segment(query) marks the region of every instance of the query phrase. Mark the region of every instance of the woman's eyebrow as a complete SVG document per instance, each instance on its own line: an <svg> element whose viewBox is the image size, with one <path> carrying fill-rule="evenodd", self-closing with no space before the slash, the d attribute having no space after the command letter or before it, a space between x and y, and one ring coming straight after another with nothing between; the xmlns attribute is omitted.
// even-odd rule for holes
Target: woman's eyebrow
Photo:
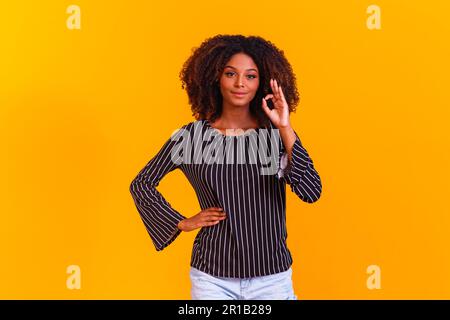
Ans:
<svg viewBox="0 0 450 320"><path fill-rule="evenodd" d="M254 70L254 71L258 72L256 69L252 68L245 70L247 71ZM228 65L226 66L225 67L225 68L229 67L230 68L237 69L235 67Z"/></svg>

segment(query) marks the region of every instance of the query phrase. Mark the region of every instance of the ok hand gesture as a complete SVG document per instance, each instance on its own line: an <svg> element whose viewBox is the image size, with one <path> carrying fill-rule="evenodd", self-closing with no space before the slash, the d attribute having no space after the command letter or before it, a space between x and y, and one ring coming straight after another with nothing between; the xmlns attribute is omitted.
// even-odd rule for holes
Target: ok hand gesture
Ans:
<svg viewBox="0 0 450 320"><path fill-rule="evenodd" d="M273 94L267 94L262 100L262 107L265 112L274 125L279 129L288 127L290 126L289 111L289 107L285 99L281 86L278 85L276 79L270 79L270 84ZM266 101L268 99L272 99L274 107L272 110L269 108Z"/></svg>

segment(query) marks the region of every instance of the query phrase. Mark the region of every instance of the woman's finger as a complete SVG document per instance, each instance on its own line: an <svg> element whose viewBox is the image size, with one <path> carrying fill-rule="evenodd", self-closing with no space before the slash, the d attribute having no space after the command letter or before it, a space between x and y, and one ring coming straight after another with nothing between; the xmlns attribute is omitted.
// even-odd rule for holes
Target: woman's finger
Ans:
<svg viewBox="0 0 450 320"><path fill-rule="evenodd" d="M278 84L275 78L274 80L275 96L277 99L280 99L279 89Z"/></svg>
<svg viewBox="0 0 450 320"><path fill-rule="evenodd" d="M266 100L265 99L264 97L262 100L262 107L265 113L269 116L269 115L271 111L267 104Z"/></svg>
<svg viewBox="0 0 450 320"><path fill-rule="evenodd" d="M226 219L226 216L210 216L209 218L204 221L211 221L222 220Z"/></svg>
<svg viewBox="0 0 450 320"><path fill-rule="evenodd" d="M227 215L224 213L213 213L215 214L211 214L205 217L205 219L218 218L224 217Z"/></svg>
<svg viewBox="0 0 450 320"><path fill-rule="evenodd" d="M274 94L271 94L272 100L275 105L277 102L280 98L278 90L276 84L276 80L271 80L271 85L272 93Z"/></svg>
<svg viewBox="0 0 450 320"><path fill-rule="evenodd" d="M227 214L226 213L226 212L222 210L210 210L206 212L205 211L205 216L215 215L219 216Z"/></svg>
<svg viewBox="0 0 450 320"><path fill-rule="evenodd" d="M216 208L208 210L208 213L223 213L225 212L223 208Z"/></svg>
<svg viewBox="0 0 450 320"><path fill-rule="evenodd" d="M270 84L271 90L273 94L274 96L276 92L275 93L274 80L272 79L270 79Z"/></svg>
<svg viewBox="0 0 450 320"><path fill-rule="evenodd" d="M212 222L207 222L203 225L206 226L211 226L216 224L220 222L220 220Z"/></svg>
<svg viewBox="0 0 450 320"><path fill-rule="evenodd" d="M273 84L274 88L273 91L275 95L275 97L277 100L280 99L280 96L278 82L277 83L276 79L274 79Z"/></svg>
<svg viewBox="0 0 450 320"><path fill-rule="evenodd" d="M286 102L284 94L282 90L281 86L279 87L280 95L280 96L283 102Z"/></svg>
<svg viewBox="0 0 450 320"><path fill-rule="evenodd" d="M273 98L275 96L272 94L268 94L263 98L266 100L270 98Z"/></svg>

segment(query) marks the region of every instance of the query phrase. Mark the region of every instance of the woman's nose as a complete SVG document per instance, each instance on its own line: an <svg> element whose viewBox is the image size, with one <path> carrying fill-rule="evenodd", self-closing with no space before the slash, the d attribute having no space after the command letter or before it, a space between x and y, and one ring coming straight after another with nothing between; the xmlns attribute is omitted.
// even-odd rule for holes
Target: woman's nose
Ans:
<svg viewBox="0 0 450 320"><path fill-rule="evenodd" d="M239 87L243 86L243 83L242 76L239 76L237 79L237 81L235 85Z"/></svg>

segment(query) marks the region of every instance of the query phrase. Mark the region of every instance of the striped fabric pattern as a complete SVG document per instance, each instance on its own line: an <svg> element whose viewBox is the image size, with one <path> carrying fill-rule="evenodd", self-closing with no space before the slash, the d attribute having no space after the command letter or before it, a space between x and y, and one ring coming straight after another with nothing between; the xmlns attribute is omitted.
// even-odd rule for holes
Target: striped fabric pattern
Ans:
<svg viewBox="0 0 450 320"><path fill-rule="evenodd" d="M201 228L198 232L193 245L190 266L214 276L242 278L268 275L285 271L292 265L293 260L286 243L287 236L286 223L286 184L303 202L312 203L319 199L322 191L321 180L309 155L295 131L296 138L292 152L292 161L288 162L286 153L280 136L274 125L270 122L270 128L255 128L237 136L224 135L214 128L204 119L185 124L168 139L157 153L141 170L131 183L130 191L137 209L156 250L162 250L174 241L182 231L177 228L178 221L188 218L171 206L157 189L158 184L165 175L176 169L180 169L195 190L201 210L211 207L222 207L228 217L215 225ZM263 175L264 168L270 168L270 164L264 161L256 147L267 146L267 155L275 159L275 170L266 170ZM267 140L257 138L263 137L262 133L268 133Z"/></svg>

